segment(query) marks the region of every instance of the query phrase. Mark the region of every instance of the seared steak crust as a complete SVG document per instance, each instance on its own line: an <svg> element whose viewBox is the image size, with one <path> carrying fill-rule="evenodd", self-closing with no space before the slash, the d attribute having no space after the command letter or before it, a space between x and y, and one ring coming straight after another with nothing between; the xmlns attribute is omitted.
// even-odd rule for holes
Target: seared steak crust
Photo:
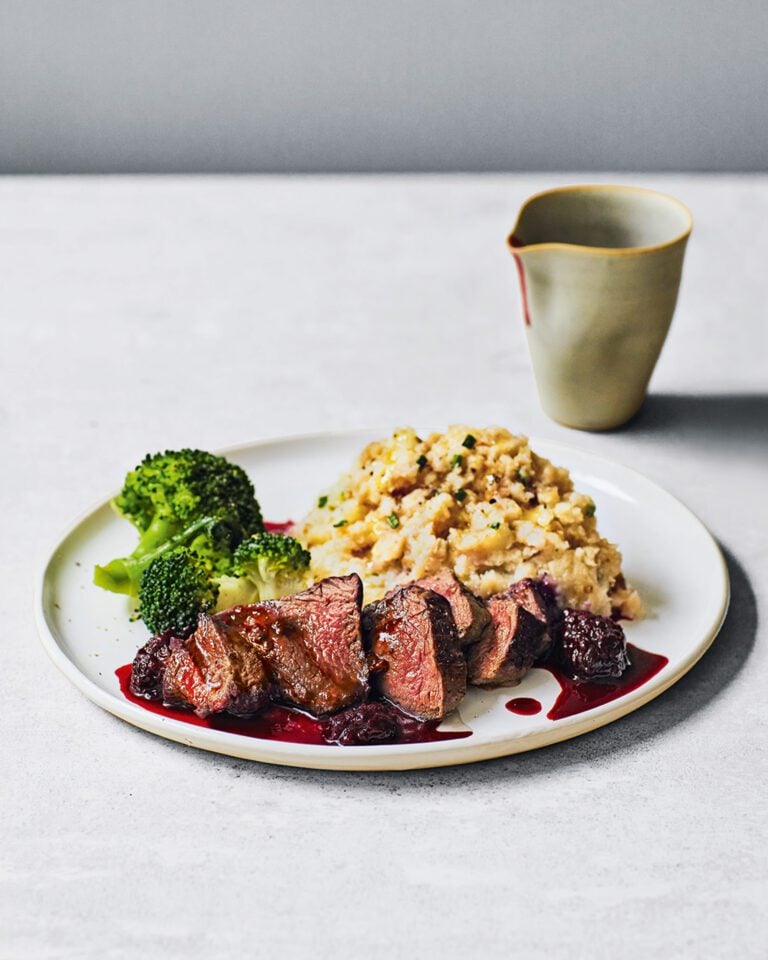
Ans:
<svg viewBox="0 0 768 960"><path fill-rule="evenodd" d="M374 682L379 693L408 713L421 719L440 719L456 707L466 692L467 672L449 602L435 592L411 584L396 589L363 610L363 631L368 649L375 660L384 662L387 668L375 673Z"/></svg>
<svg viewBox="0 0 768 960"><path fill-rule="evenodd" d="M469 677L472 684L480 686L497 686L517 683L530 669L537 654L545 625L525 609L517 604L508 593L501 593L489 599L488 608L491 618L491 623L484 635L469 651Z"/></svg>
<svg viewBox="0 0 768 960"><path fill-rule="evenodd" d="M479 639L490 622L490 616L484 603L476 597L455 577L451 571L446 568L432 576L416 581L416 585L436 592L449 602L461 646L466 647Z"/></svg>
<svg viewBox="0 0 768 960"><path fill-rule="evenodd" d="M549 601L535 580L527 578L512 584L503 594L512 598L515 602L538 620L545 625L545 629L541 634L535 655L536 660L541 659L548 654L553 644L553 636L559 614L556 604Z"/></svg>

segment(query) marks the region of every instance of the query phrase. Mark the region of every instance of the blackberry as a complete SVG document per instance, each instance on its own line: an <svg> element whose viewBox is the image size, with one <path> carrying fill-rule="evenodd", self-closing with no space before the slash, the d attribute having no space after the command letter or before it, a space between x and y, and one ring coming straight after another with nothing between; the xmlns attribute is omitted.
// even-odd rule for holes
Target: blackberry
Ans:
<svg viewBox="0 0 768 960"><path fill-rule="evenodd" d="M140 648L133 660L130 683L130 689L133 694L152 701L162 699L162 683L166 660L170 652L170 642L174 635L173 631L166 631L165 633L151 637L149 641Z"/></svg>
<svg viewBox="0 0 768 960"><path fill-rule="evenodd" d="M584 611L565 609L562 618L558 659L563 669L576 680L618 679L630 664L624 632L619 624L610 619Z"/></svg>
<svg viewBox="0 0 768 960"><path fill-rule="evenodd" d="M360 706L344 710L324 722L324 735L327 741L347 746L389 742L397 740L402 733L396 712L385 703L375 701L361 704Z"/></svg>

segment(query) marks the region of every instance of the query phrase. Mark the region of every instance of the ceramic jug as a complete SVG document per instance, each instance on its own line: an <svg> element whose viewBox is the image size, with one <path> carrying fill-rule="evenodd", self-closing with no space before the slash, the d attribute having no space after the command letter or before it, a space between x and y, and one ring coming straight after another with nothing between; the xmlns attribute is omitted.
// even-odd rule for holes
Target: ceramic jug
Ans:
<svg viewBox="0 0 768 960"><path fill-rule="evenodd" d="M508 243L517 264L522 295L525 329L542 407L549 416L564 425L587 430L609 429L623 424L639 410L674 313L687 240L692 228L692 215L682 203L666 195L646 189L625 186L595 185L558 188L535 195L523 205Z"/></svg>

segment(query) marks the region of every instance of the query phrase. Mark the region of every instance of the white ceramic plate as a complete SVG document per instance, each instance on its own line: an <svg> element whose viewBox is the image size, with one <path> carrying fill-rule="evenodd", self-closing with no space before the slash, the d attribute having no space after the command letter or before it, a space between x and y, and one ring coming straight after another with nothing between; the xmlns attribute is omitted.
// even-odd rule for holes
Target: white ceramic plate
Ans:
<svg viewBox="0 0 768 960"><path fill-rule="evenodd" d="M621 546L627 579L639 589L648 611L643 620L625 625L629 643L667 657L669 663L646 684L617 700L556 722L546 717L560 689L550 672L534 668L519 686L492 691L470 690L453 725L470 727L471 737L430 743L357 747L319 746L274 742L196 726L155 714L124 699L114 670L130 661L148 635L142 623L129 623L126 599L94 587L91 580L93 565L130 552L136 537L132 527L113 513L106 501L74 524L47 560L39 578L36 612L43 644L55 664L93 702L128 722L163 737L195 747L252 760L306 767L351 770L407 769L471 762L526 751L583 734L633 711L667 689L696 663L716 636L727 610L729 590L727 571L721 553L709 532L687 508L657 485L628 468L568 446L532 438L534 450L570 469L576 487L594 498L601 533ZM365 442L388 433L383 431L292 438L249 445L222 452L250 473L267 520L299 519L314 502L318 492L348 468ZM534 697L544 708L535 716L517 716L504 707L511 697Z"/></svg>

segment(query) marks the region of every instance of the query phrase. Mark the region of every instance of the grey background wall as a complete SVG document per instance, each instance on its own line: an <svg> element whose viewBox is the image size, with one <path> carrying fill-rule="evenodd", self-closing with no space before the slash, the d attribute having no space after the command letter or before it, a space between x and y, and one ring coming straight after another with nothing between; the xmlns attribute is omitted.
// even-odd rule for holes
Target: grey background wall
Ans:
<svg viewBox="0 0 768 960"><path fill-rule="evenodd" d="M768 156L768 4L763 0L466 0L23 0L0 0L0 172L505 170L534 169L764 170Z"/></svg>

